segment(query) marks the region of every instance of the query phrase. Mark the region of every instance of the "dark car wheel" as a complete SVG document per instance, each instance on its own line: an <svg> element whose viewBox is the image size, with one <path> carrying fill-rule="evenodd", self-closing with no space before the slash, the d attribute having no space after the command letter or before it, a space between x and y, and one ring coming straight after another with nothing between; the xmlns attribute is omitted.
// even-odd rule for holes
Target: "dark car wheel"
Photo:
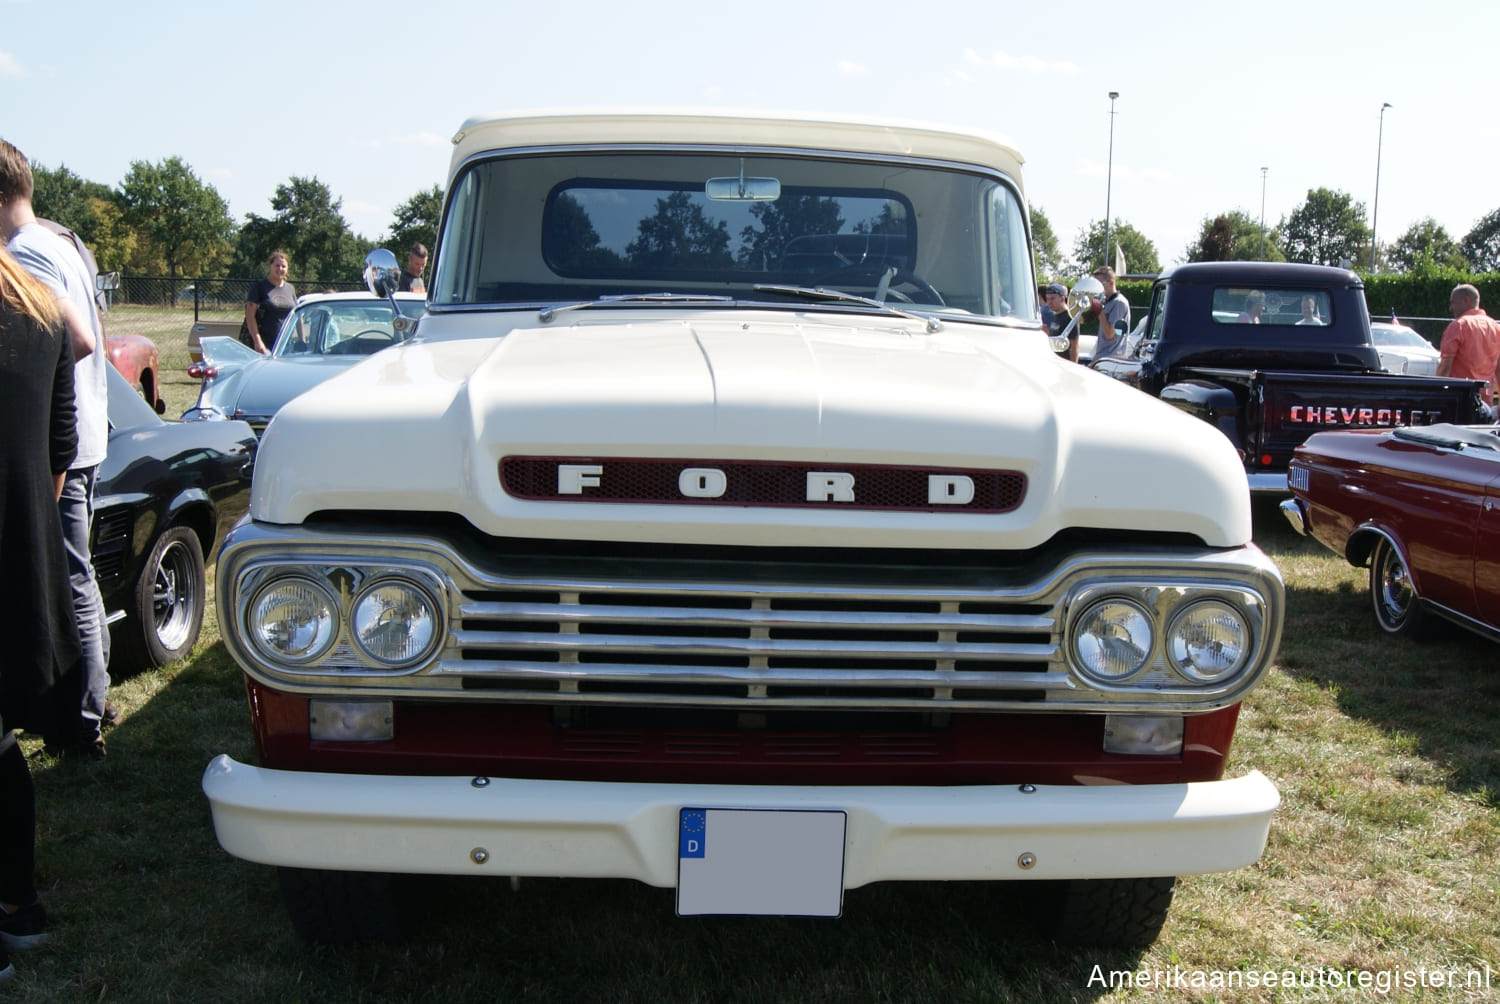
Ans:
<svg viewBox="0 0 1500 1004"><path fill-rule="evenodd" d="M1040 890L1040 914L1047 934L1058 944L1083 947L1110 948L1143 948L1156 940L1166 919L1174 896L1176 879L1172 877L1075 880L1046 883Z"/></svg>
<svg viewBox="0 0 1500 1004"><path fill-rule="evenodd" d="M1377 543L1371 558L1370 571L1370 591L1374 615L1379 628L1388 635L1416 638L1424 636L1428 621L1421 607L1408 567L1401 554L1389 540L1383 537Z"/></svg>
<svg viewBox="0 0 1500 1004"><path fill-rule="evenodd" d="M172 526L158 539L137 581L124 635L120 660L111 659L124 672L159 667L186 656L198 639L205 609L205 570L201 544L196 534L188 527Z"/></svg>
<svg viewBox="0 0 1500 1004"><path fill-rule="evenodd" d="M391 876L381 873L349 872L281 867L278 871L283 900L297 935L306 941L328 944L352 944L366 942L396 942L401 934Z"/></svg>

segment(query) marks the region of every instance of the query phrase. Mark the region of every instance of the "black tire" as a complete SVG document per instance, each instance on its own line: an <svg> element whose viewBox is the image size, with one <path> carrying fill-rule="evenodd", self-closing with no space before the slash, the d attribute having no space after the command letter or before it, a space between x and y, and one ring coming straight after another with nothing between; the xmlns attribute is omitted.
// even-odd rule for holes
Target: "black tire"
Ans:
<svg viewBox="0 0 1500 1004"><path fill-rule="evenodd" d="M1157 938L1165 921L1174 895L1176 878L1172 877L1075 880L1053 883L1042 893L1046 898L1041 915L1046 919L1050 939L1061 945L1098 948L1142 948L1151 945Z"/></svg>
<svg viewBox="0 0 1500 1004"><path fill-rule="evenodd" d="M1380 537L1371 556L1369 586L1374 616L1378 626L1386 635L1418 639L1428 635L1429 618L1424 613L1407 565L1399 551L1386 537Z"/></svg>
<svg viewBox="0 0 1500 1004"><path fill-rule="evenodd" d="M296 934L305 941L326 944L393 943L402 939L391 876L381 873L349 872L301 869L283 867L278 869L281 893Z"/></svg>
<svg viewBox="0 0 1500 1004"><path fill-rule="evenodd" d="M112 667L120 675L165 665L188 655L199 637L205 606L205 570L201 544L196 533L186 526L172 526L158 538L135 584L130 610L117 637L120 642L111 658Z"/></svg>

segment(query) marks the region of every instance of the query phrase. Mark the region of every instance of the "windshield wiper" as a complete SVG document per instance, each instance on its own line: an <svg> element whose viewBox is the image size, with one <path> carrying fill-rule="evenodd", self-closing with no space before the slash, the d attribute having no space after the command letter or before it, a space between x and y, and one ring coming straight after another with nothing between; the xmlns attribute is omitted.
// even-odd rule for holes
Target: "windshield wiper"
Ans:
<svg viewBox="0 0 1500 1004"><path fill-rule="evenodd" d="M752 287L757 292L770 292L804 299L857 304L874 308L884 313L924 322L927 332L932 333L942 330L942 322L935 315L905 310L875 299L823 287L810 287L770 284L757 284Z"/></svg>
<svg viewBox="0 0 1500 1004"><path fill-rule="evenodd" d="M591 300L545 306L538 313L538 320L544 323L550 322L558 313L599 306L608 306L626 303L669 303L676 304L699 303L723 303L734 302L734 298L726 295L702 294L687 294L667 292L604 295Z"/></svg>

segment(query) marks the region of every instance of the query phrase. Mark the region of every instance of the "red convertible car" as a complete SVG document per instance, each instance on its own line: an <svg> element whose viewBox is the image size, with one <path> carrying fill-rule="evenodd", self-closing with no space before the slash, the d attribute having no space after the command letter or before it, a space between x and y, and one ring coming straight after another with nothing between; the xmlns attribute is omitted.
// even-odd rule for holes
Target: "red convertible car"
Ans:
<svg viewBox="0 0 1500 1004"><path fill-rule="evenodd" d="M1368 565L1371 600L1377 626L1388 635L1421 637L1438 617L1500 642L1500 426L1440 424L1382 430L1329 432L1313 435L1296 451L1289 469L1290 498L1280 508L1297 532L1309 534L1356 566Z"/></svg>

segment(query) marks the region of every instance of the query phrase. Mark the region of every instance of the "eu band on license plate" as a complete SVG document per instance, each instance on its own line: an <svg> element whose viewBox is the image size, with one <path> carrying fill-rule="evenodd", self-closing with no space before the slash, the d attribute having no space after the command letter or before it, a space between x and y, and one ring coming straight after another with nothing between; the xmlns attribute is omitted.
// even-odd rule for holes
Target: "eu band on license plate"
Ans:
<svg viewBox="0 0 1500 1004"><path fill-rule="evenodd" d="M677 910L679 915L751 915L837 917L841 914L846 815L843 811L687 808L680 810Z"/></svg>

